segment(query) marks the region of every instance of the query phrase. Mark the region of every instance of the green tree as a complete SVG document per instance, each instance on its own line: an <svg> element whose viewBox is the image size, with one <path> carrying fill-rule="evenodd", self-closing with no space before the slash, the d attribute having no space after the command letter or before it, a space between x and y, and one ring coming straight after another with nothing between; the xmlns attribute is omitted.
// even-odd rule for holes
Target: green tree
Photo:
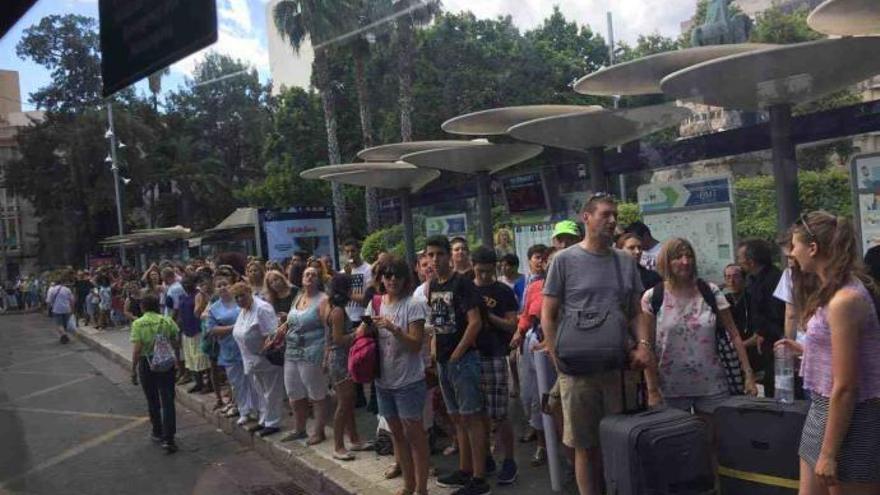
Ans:
<svg viewBox="0 0 880 495"><path fill-rule="evenodd" d="M110 149L104 135L108 127L106 107L98 106L101 101L100 58L95 21L86 16L47 16L26 30L16 49L17 55L41 65L52 74L52 82L30 95L31 102L46 111L44 120L22 130L17 136L19 157L4 172L4 186L30 201L40 218L41 264L79 264L85 255L95 249L100 238L117 234L114 186L109 164L104 161ZM153 165L138 153L131 153L138 141L146 143L154 138L154 128L149 124L156 119L150 108L129 89L118 93L113 101L116 133L129 144L129 152L120 153L120 166L123 173L132 179L129 189L138 190L145 172ZM141 194L123 195L127 212L141 205Z"/></svg>
<svg viewBox="0 0 880 495"><path fill-rule="evenodd" d="M329 185L324 181L305 181L298 174L311 167L326 164L326 148L321 148L325 134L320 97L313 92L295 87L287 89L278 96L272 107L271 126L266 136L263 152L263 161L266 165L266 177L260 181L255 181L236 193L238 198L252 206L279 208L291 207L294 200L297 205L314 206L323 205L330 194Z"/></svg>
<svg viewBox="0 0 880 495"><path fill-rule="evenodd" d="M276 4L273 14L273 20L283 38L287 40L297 54L308 37L314 47L313 80L321 96L327 137L328 159L329 164L340 164L341 160L337 131L336 100L332 81L329 72L329 53L331 48L324 44L339 34L339 25L347 25L351 13L356 12L356 5L351 0L340 0L321 2L314 0L285 0ZM338 234L344 238L351 235L351 223L342 186L334 182L331 187L333 205L337 223Z"/></svg>
<svg viewBox="0 0 880 495"><path fill-rule="evenodd" d="M806 8L802 8L788 14L778 6L775 4L757 15L757 20L750 36L750 41L758 43L788 44L821 39L826 36L811 29L806 22L809 12Z"/></svg>
<svg viewBox="0 0 880 495"><path fill-rule="evenodd" d="M16 48L16 53L20 58L29 59L50 71L52 82L30 95L30 101L38 108L51 112L72 112L96 105L101 99L101 82L99 41L95 19L83 16L70 14L65 16L53 15L42 18L37 24L26 29Z"/></svg>
<svg viewBox="0 0 880 495"><path fill-rule="evenodd" d="M168 95L166 105L168 112L163 121L163 141L156 151L165 168L157 179L164 179L167 188L175 191L178 208L177 223L197 228L214 225L237 205L232 191L264 176L262 149L268 122L266 107L269 89L260 83L256 70L228 56L212 52L197 64L192 79L187 81L186 87ZM222 193L211 196L201 195L201 190L217 192L219 187Z"/></svg>

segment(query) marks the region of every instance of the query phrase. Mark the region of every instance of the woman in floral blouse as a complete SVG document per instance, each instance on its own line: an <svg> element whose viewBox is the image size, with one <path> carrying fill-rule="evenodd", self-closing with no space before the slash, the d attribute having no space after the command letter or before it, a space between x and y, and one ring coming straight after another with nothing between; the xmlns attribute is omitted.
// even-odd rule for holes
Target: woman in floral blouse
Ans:
<svg viewBox="0 0 880 495"><path fill-rule="evenodd" d="M745 391L753 396L756 392L754 377L744 348L730 311L730 305L719 288L711 283L707 283L719 312L717 316L699 290L695 252L688 240L673 238L664 243L658 257L658 269L663 277L663 300L655 312L652 300L655 289L647 290L642 298L642 310L655 322L655 352L658 360L656 373L648 373L648 387L651 392L659 391L669 407L710 415L729 395L725 371L716 350L716 322L719 317L736 349L746 375Z"/></svg>

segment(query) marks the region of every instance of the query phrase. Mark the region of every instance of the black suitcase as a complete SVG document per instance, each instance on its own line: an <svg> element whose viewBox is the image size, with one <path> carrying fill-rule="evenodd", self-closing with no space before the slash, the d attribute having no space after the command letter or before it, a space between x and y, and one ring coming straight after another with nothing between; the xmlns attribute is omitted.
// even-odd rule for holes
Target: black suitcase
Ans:
<svg viewBox="0 0 880 495"><path fill-rule="evenodd" d="M722 495L795 495L798 490L799 468L798 450L803 427L809 407L809 401L799 401L786 404L773 399L755 398L740 396L731 398L716 409L713 418L717 436L719 473Z"/></svg>
<svg viewBox="0 0 880 495"><path fill-rule="evenodd" d="M655 409L633 414L610 415L600 422L600 441L602 448L607 494L614 495L706 494L714 492L715 479L712 467L708 428L704 421L683 411L672 409Z"/></svg>

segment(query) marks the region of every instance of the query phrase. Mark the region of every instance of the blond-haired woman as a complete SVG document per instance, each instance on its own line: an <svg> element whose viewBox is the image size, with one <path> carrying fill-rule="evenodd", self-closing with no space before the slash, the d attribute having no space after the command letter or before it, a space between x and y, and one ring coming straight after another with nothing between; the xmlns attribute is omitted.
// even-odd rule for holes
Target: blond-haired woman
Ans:
<svg viewBox="0 0 880 495"><path fill-rule="evenodd" d="M745 391L751 395L756 395L756 386L746 353L733 319L727 299L716 285L698 279L696 254L692 245L686 239L674 238L664 242L659 254L657 267L664 281L646 292L642 298L642 307L655 329L654 350L657 357L657 368L647 373L649 404L654 405L665 399L668 406L703 414L712 414L717 407L730 396L725 371L716 349L716 325L719 317L736 351L746 376ZM714 305L710 303L709 297L714 298Z"/></svg>

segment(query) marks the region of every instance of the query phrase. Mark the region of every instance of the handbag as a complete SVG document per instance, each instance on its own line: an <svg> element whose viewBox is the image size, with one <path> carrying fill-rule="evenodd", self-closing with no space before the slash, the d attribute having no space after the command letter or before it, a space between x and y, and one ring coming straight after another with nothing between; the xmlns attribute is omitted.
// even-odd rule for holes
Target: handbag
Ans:
<svg viewBox="0 0 880 495"><path fill-rule="evenodd" d="M284 364L286 347L286 334L280 332L276 332L272 339L263 351L263 356L272 364L278 366L283 366Z"/></svg>
<svg viewBox="0 0 880 495"><path fill-rule="evenodd" d="M630 295L625 286L619 256L616 252L612 254L617 280L617 289L624 304L619 307L615 304L594 304L575 312L565 312L556 337L557 360L560 371L568 375L587 375L603 371L623 369L627 362L627 318Z"/></svg>
<svg viewBox="0 0 880 495"><path fill-rule="evenodd" d="M200 344L200 350L212 361L217 361L219 355L220 347L218 339L210 334L210 330L207 326L208 322L205 320L201 321L202 338Z"/></svg>

